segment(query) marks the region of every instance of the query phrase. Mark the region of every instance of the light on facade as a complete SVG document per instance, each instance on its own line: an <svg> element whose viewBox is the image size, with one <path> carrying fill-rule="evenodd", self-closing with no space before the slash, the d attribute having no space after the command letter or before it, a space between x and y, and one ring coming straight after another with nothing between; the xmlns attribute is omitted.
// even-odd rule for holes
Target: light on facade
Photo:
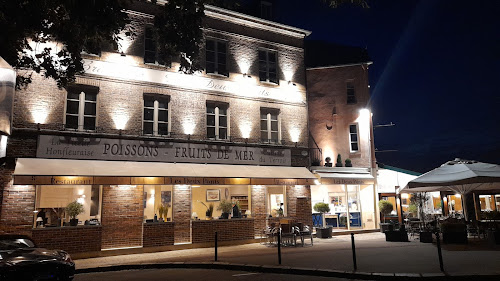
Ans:
<svg viewBox="0 0 500 281"><path fill-rule="evenodd" d="M185 119L182 124L183 128L184 134L188 135L192 135L194 133L195 125L194 121L189 119Z"/></svg>
<svg viewBox="0 0 500 281"><path fill-rule="evenodd" d="M252 129L251 123L247 121L242 121L240 124L240 130L242 137L246 139L250 138L250 134Z"/></svg>
<svg viewBox="0 0 500 281"><path fill-rule="evenodd" d="M297 143L299 141L300 135L300 130L297 128L292 128L290 131L290 137L292 142Z"/></svg>
<svg viewBox="0 0 500 281"><path fill-rule="evenodd" d="M402 198L406 199L410 196L406 193L402 193L401 196Z"/></svg>
<svg viewBox="0 0 500 281"><path fill-rule="evenodd" d="M124 130L128 122L129 118L128 114L126 113L124 109L119 109L112 113L112 118L114 122L116 130Z"/></svg>

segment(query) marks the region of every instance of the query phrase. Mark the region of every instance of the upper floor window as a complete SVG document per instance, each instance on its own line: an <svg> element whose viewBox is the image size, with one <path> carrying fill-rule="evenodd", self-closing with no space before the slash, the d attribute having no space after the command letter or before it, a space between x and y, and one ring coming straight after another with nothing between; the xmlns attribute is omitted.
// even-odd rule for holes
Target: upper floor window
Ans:
<svg viewBox="0 0 500 281"><path fill-rule="evenodd" d="M86 130L96 130L96 120L97 98L98 88L90 86L75 86L73 87L69 87L67 94L66 108L64 124L66 129L72 129L81 131Z"/></svg>
<svg viewBox="0 0 500 281"><path fill-rule="evenodd" d="M206 41L206 73L218 74L226 76L230 76L227 69L227 43L222 41L214 40L210 39Z"/></svg>
<svg viewBox="0 0 500 281"><path fill-rule="evenodd" d="M168 97L163 97L152 95L144 95L143 128L143 133L146 135L152 135L156 136L161 135L169 135L169 101Z"/></svg>
<svg viewBox="0 0 500 281"><path fill-rule="evenodd" d="M358 124L350 124L349 127L349 132L350 146L350 150L351 152L355 152L359 151L359 140L358 135L359 137L358 130Z"/></svg>
<svg viewBox="0 0 500 281"><path fill-rule="evenodd" d="M155 64L164 65L165 63L161 57L160 54L158 50L157 43L155 38L153 26L146 26L145 28L144 37L145 41L144 46L144 63L149 64Z"/></svg>
<svg viewBox="0 0 500 281"><path fill-rule="evenodd" d="M273 109L261 109L261 141L265 143L279 143L280 139L280 129L279 114L279 110Z"/></svg>
<svg viewBox="0 0 500 281"><path fill-rule="evenodd" d="M347 102L347 104L353 104L357 103L355 92L354 81L348 81L346 84Z"/></svg>
<svg viewBox="0 0 500 281"><path fill-rule="evenodd" d="M228 112L228 108L227 104L216 103L212 103L208 102L206 107L207 111L207 138L212 139L224 140L228 138L229 132Z"/></svg>
<svg viewBox="0 0 500 281"><path fill-rule="evenodd" d="M277 71L277 52L268 50L259 50L259 77L260 81L268 82L278 84Z"/></svg>

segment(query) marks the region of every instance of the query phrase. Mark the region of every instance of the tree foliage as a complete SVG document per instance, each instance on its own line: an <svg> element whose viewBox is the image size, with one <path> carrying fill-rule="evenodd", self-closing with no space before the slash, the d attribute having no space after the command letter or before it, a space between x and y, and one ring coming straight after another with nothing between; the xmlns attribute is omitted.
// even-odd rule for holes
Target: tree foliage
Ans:
<svg viewBox="0 0 500 281"><path fill-rule="evenodd" d="M322 0L323 2L328 4L330 8L337 8L342 5L347 4L351 4L359 6L363 8L369 8L368 1L366 0Z"/></svg>
<svg viewBox="0 0 500 281"><path fill-rule="evenodd" d="M330 208L328 204L327 203L319 202L315 204L314 207L313 207L316 212L325 213L329 212L330 210Z"/></svg>
<svg viewBox="0 0 500 281"><path fill-rule="evenodd" d="M0 39L0 54L7 62L17 69L29 69L29 72L18 75L16 84L18 88L28 85L32 80L31 75L33 71L40 73L47 78L53 78L59 87L64 87L75 80L75 75L83 72L82 51L95 52L104 44L110 44L116 47L121 39L120 34L131 35L132 30L126 30L126 25L129 21L127 15L122 11L126 0L93 0L89 1L67 0L21 0L17 1L7 0L0 0L0 28L2 32Z"/></svg>

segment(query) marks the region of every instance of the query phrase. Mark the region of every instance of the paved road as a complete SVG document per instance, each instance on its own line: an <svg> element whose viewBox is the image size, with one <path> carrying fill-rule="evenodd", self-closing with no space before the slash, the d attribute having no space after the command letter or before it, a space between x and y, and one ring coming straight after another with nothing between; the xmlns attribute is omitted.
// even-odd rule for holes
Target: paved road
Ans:
<svg viewBox="0 0 500 281"><path fill-rule="evenodd" d="M349 279L304 276L298 275L270 274L235 271L224 270L190 269L161 269L157 270L131 270L114 272L77 274L74 281L91 281L110 280L129 281L146 280L150 281L181 280L218 281L225 280L231 280L244 281L248 280L255 281L263 280L284 281L305 281L313 279L316 280L337 280L345 281Z"/></svg>
<svg viewBox="0 0 500 281"><path fill-rule="evenodd" d="M410 242L386 242L383 234L378 233L356 235L356 240L358 271L365 272L400 273L436 273L440 272L435 244L420 243L417 239ZM337 236L331 239L314 239L314 246L283 248L282 265L295 267L353 271L350 236L345 236ZM444 266L447 273L454 275L492 274L500 275L500 248L479 248L470 243L469 245L459 246L444 246L443 251ZM76 260L76 268L86 268L124 264L140 264L170 262L213 262L213 248L205 248L163 252ZM219 248L219 262L265 265L278 265L277 252L276 247L267 247L257 243L247 245L223 247Z"/></svg>

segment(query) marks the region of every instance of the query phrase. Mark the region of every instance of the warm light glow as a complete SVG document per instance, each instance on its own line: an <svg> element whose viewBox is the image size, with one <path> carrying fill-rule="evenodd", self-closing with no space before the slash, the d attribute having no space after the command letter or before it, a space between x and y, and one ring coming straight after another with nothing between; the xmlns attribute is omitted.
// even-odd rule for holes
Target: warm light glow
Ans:
<svg viewBox="0 0 500 281"><path fill-rule="evenodd" d="M457 197L461 197L462 196L458 193L457 193L453 196Z"/></svg>
<svg viewBox="0 0 500 281"><path fill-rule="evenodd" d="M46 122L47 117L49 114L49 105L47 101L45 101L41 100L31 105L31 109L30 109L34 123L45 124Z"/></svg>
<svg viewBox="0 0 500 281"><path fill-rule="evenodd" d="M6 151L8 139L8 136L4 135L1 135L0 138L0 157L5 157L6 155Z"/></svg>
<svg viewBox="0 0 500 281"><path fill-rule="evenodd" d="M191 135L195 132L194 131L196 125L195 122L191 119L187 119L182 122L183 129L185 134Z"/></svg>
<svg viewBox="0 0 500 281"><path fill-rule="evenodd" d="M118 130L122 130L126 128L126 124L128 123L129 118L128 114L124 108L118 108L116 109L110 113L112 119L113 119L115 126L116 129Z"/></svg>
<svg viewBox="0 0 500 281"><path fill-rule="evenodd" d="M240 69L240 72L243 74L247 74L249 70L250 66L250 64L247 59L243 58L243 56L239 58L237 63Z"/></svg>
<svg viewBox="0 0 500 281"><path fill-rule="evenodd" d="M314 180L315 185L319 185L322 184L318 181L320 180Z"/></svg>
<svg viewBox="0 0 500 281"><path fill-rule="evenodd" d="M249 121L245 120L246 121L241 121L240 126L240 131L243 138L249 138L250 136L251 131L252 127L251 123Z"/></svg>
<svg viewBox="0 0 500 281"><path fill-rule="evenodd" d="M283 74L286 81L292 81L293 75L294 74L292 70L290 69L285 69L287 70L283 70Z"/></svg>
<svg viewBox="0 0 500 281"><path fill-rule="evenodd" d="M79 189L78 191L78 195L81 196L84 194L84 190L83 189Z"/></svg>
<svg viewBox="0 0 500 281"><path fill-rule="evenodd" d="M364 109L360 109L360 117L364 118L368 118L370 116L370 112L369 109L363 108Z"/></svg>
<svg viewBox="0 0 500 281"><path fill-rule="evenodd" d="M402 193L401 196L402 198L406 199L410 196L406 193Z"/></svg>
<svg viewBox="0 0 500 281"><path fill-rule="evenodd" d="M401 205L401 202L399 198L397 198L397 205Z"/></svg>
<svg viewBox="0 0 500 281"><path fill-rule="evenodd" d="M447 197L443 197L443 201L447 201Z"/></svg>
<svg viewBox="0 0 500 281"><path fill-rule="evenodd" d="M290 134L290 137L292 142L294 142L294 143L299 141L300 134L300 130L297 128L293 128L289 130Z"/></svg>

